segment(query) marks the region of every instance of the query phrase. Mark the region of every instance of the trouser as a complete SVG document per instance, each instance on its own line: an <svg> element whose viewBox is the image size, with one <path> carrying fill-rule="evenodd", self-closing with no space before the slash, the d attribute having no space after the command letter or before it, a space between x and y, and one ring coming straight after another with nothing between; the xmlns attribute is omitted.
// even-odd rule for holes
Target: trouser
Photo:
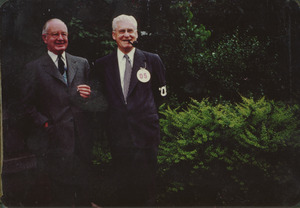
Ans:
<svg viewBox="0 0 300 208"><path fill-rule="evenodd" d="M43 206L90 206L92 201L96 199L96 195L97 183L95 182L97 179L95 171L91 167L80 160L74 157L70 157L64 162L58 164L57 158L53 159L52 158L44 160L44 158L39 161L40 165L38 171L38 182L37 186L41 194L37 195L38 205Z"/></svg>
<svg viewBox="0 0 300 208"><path fill-rule="evenodd" d="M147 148L125 147L113 147L112 150L113 166L114 174L112 182L114 187L116 187L116 190L113 194L114 200L112 205L119 206L141 206L154 205L156 200L156 186L155 182L157 165L157 148Z"/></svg>

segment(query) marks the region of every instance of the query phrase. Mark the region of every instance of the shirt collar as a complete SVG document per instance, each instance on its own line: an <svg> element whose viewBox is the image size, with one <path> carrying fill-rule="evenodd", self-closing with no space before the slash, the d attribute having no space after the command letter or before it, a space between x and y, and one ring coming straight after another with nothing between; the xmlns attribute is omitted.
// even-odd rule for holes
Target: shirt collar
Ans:
<svg viewBox="0 0 300 208"><path fill-rule="evenodd" d="M58 58L58 55L57 55L52 52L48 50L48 53L51 58L52 59L54 63L56 63ZM66 55L64 51L62 54L62 59L65 63L66 61L66 56L65 58Z"/></svg>
<svg viewBox="0 0 300 208"><path fill-rule="evenodd" d="M130 59L132 62L133 64L134 58L135 48L134 48L127 54ZM118 48L117 52L119 60L120 59L122 59L123 58L125 54Z"/></svg>

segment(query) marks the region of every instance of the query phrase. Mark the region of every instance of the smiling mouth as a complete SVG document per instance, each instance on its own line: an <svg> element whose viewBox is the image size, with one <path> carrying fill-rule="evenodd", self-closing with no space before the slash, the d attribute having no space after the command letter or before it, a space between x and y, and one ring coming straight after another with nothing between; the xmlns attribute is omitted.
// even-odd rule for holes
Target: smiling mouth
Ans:
<svg viewBox="0 0 300 208"><path fill-rule="evenodd" d="M60 46L65 45L65 43L56 43L56 45Z"/></svg>

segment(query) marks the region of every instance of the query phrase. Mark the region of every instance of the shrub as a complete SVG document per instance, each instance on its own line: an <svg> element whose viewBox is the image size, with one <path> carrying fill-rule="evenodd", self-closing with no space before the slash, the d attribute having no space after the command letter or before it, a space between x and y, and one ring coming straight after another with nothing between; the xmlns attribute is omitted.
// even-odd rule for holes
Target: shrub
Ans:
<svg viewBox="0 0 300 208"><path fill-rule="evenodd" d="M208 82L207 87L210 93L209 96L216 96L221 95L228 99L235 100L240 98L239 93L246 95L258 97L265 96L272 99L283 100L287 99L287 94L285 88L285 75L279 72L283 69L279 67L278 54L274 53L271 46L272 44L269 38L263 40L253 35L248 31L240 31L236 29L233 34L225 35L220 39L211 43L209 48L198 58L199 62L207 73L207 78ZM198 74L201 68L195 68L195 73Z"/></svg>
<svg viewBox="0 0 300 208"><path fill-rule="evenodd" d="M299 172L296 168L299 161L299 123L297 116L298 105L289 106L279 102L269 101L263 98L255 100L242 97L242 102L235 104L225 102L214 104L210 103L208 99L204 99L200 102L193 99L185 109L178 108L172 109L168 107L160 108L163 116L160 121L162 132L162 140L159 152L160 201L171 201L177 205L202 205L211 204L234 205L275 205L294 202L299 196Z"/></svg>

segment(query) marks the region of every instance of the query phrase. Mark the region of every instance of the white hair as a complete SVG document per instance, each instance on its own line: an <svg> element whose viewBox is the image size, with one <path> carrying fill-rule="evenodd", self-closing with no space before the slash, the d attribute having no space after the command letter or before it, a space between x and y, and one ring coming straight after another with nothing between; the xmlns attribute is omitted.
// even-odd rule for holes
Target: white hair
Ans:
<svg viewBox="0 0 300 208"><path fill-rule="evenodd" d="M55 21L59 21L63 23L66 27L67 28L66 24L61 20L57 18L53 18L49 20L44 24L42 31L42 35L46 34L48 31L48 27L50 22Z"/></svg>
<svg viewBox="0 0 300 208"><path fill-rule="evenodd" d="M120 15L114 18L112 22L112 29L114 32L117 27L117 23L120 22L124 21L125 22L129 22L133 24L134 25L134 29L137 30L137 23L136 19L132 16L121 14L123 15Z"/></svg>

